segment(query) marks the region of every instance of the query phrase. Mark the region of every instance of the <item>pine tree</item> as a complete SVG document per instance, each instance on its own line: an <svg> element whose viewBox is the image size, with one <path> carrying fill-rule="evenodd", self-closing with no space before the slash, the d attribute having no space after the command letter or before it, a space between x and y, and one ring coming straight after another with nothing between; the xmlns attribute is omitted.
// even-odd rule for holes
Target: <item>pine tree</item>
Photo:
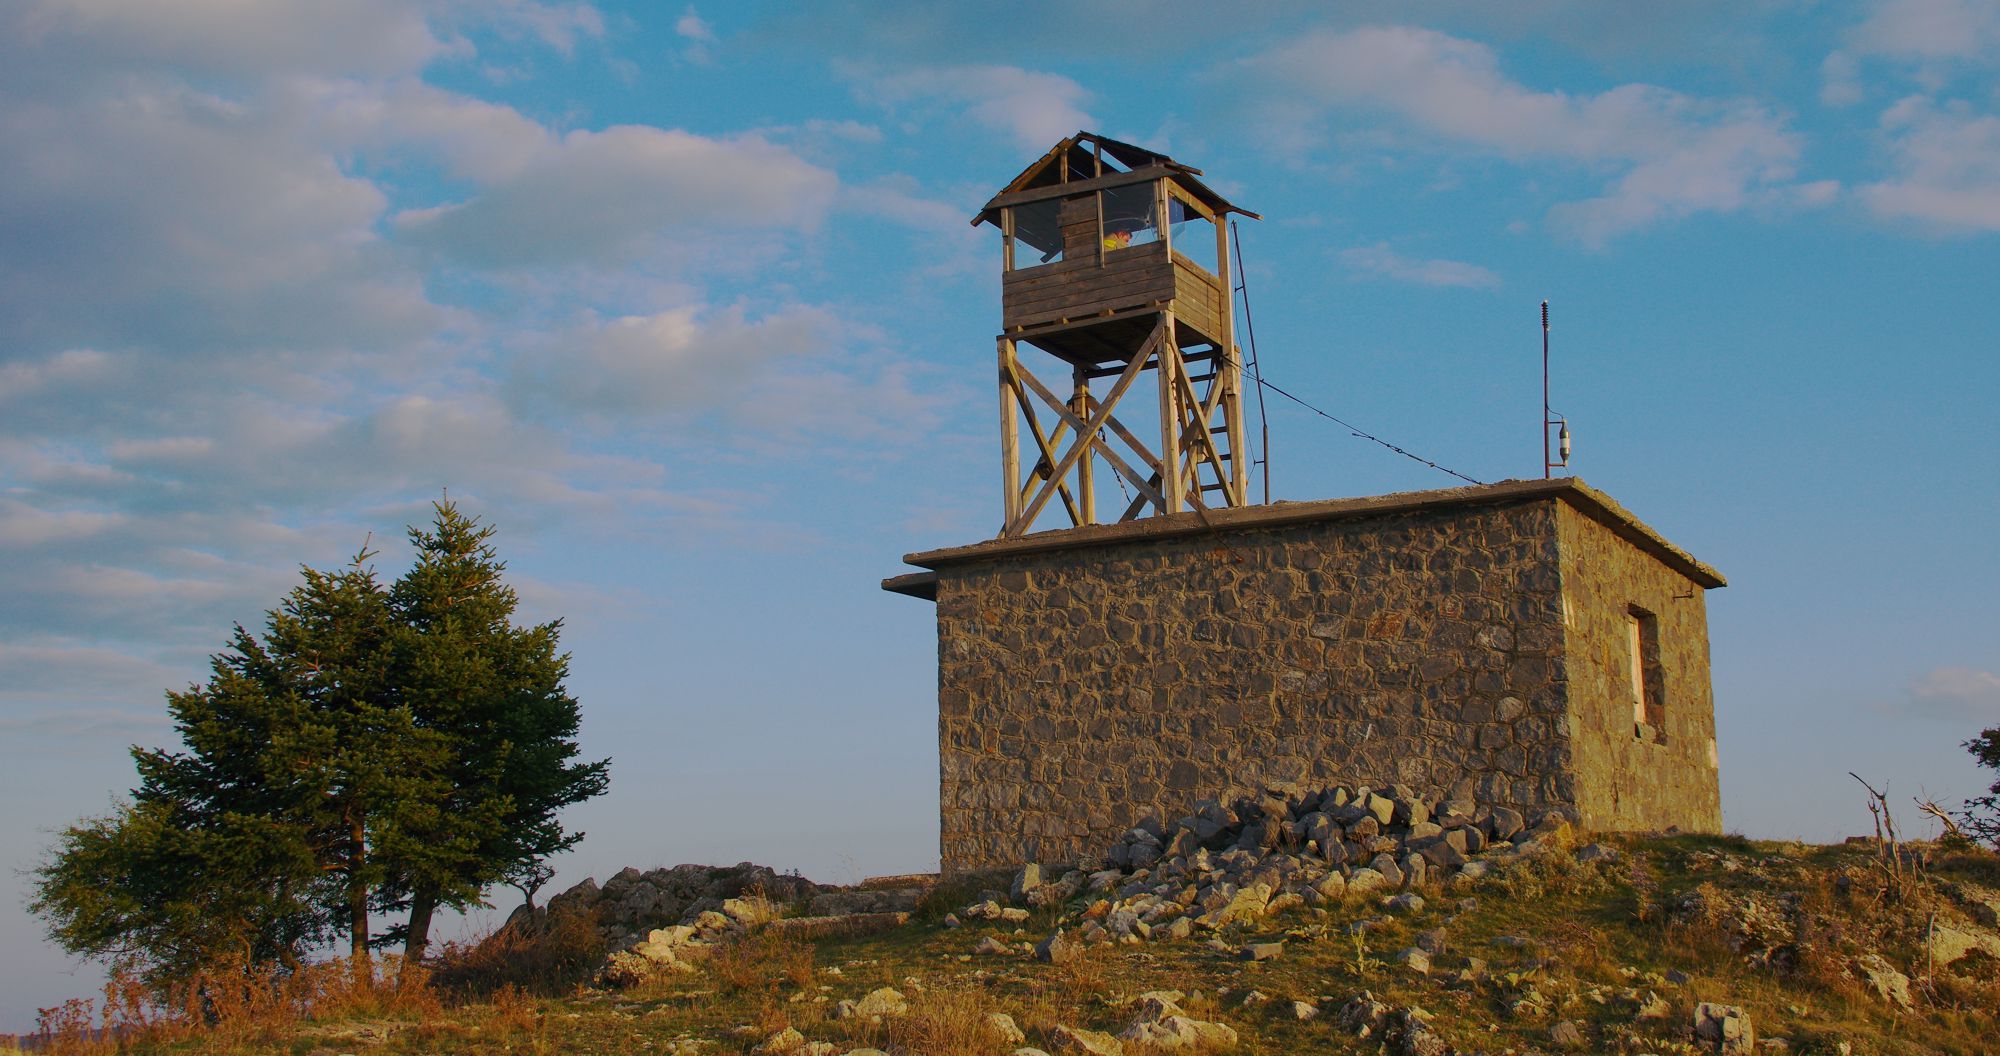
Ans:
<svg viewBox="0 0 2000 1056"><path fill-rule="evenodd" d="M210 681L167 696L182 748L172 751L132 749L141 780L130 805L67 829L40 870L33 909L49 921L51 937L70 950L142 968L158 980L216 960L293 966L310 951L344 933L357 975L370 971L370 948L403 938L412 964L421 959L436 907L476 905L487 887L537 874L542 860L580 840L557 820L561 808L604 792L609 761L578 763L579 704L563 688L569 658L558 650L560 622L514 627L517 599L488 540L494 532L441 501L430 529L410 529L416 563L388 590L375 578L366 550L338 573L303 568L303 580L267 618L262 639L237 626L227 650L211 658ZM369 914L409 908L409 924L373 937Z"/></svg>
<svg viewBox="0 0 2000 1056"><path fill-rule="evenodd" d="M1996 779L1985 796L1969 799L1959 820L1965 833L1974 840L1982 841L2000 852L2000 779ZM1973 754L1979 765L2000 772L2000 726L1985 730L1979 737L1964 743L1964 747Z"/></svg>
<svg viewBox="0 0 2000 1056"><path fill-rule="evenodd" d="M449 744L449 789L444 798L404 817L395 854L406 868L393 887L409 901L405 964L420 963L427 945L432 915L440 905L460 908L480 902L484 889L509 880L577 842L583 834L566 832L557 816L562 808L603 793L608 783L608 761L578 762L579 703L564 689L569 657L559 651L560 620L521 628L512 623L519 597L501 579L506 566L489 543L495 529L463 514L450 501L439 501L430 528L409 530L416 563L390 590L390 602L398 623L397 682L419 726Z"/></svg>
<svg viewBox="0 0 2000 1056"><path fill-rule="evenodd" d="M67 829L42 870L35 908L51 920L53 938L74 951L142 962L155 972L180 970L204 957L233 955L251 963L295 963L303 952L339 931L347 933L357 972L368 968L370 905L397 864L373 849L400 844L400 805L443 797L443 739L418 727L394 686L394 626L388 599L362 552L348 569L330 573L305 567L302 582L267 619L262 641L239 625L228 650L211 658L211 680L167 696L182 750L132 749L141 782L129 809Z"/></svg>

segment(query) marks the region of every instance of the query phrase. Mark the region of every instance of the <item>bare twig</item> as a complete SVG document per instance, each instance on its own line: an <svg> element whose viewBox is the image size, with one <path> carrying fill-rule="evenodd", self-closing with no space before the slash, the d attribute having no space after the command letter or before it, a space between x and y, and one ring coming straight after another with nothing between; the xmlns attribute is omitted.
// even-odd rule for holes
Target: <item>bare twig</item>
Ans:
<svg viewBox="0 0 2000 1056"><path fill-rule="evenodd" d="M1950 839L1970 839L1950 813L1930 799L1919 799L1915 801L1919 811L1938 820L1943 826L1943 837Z"/></svg>
<svg viewBox="0 0 2000 1056"><path fill-rule="evenodd" d="M1915 886L1925 882L1922 857L1912 854L1905 854L1886 795L1851 771L1850 776L1863 785L1871 797L1868 808L1875 822L1877 865L1883 872L1885 884L1884 894L1901 902Z"/></svg>

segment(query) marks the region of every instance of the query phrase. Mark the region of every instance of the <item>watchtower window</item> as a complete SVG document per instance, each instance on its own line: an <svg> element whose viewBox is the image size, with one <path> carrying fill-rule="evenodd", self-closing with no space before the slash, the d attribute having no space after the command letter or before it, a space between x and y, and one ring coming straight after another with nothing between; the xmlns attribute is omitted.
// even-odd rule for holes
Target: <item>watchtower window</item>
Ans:
<svg viewBox="0 0 2000 1056"><path fill-rule="evenodd" d="M1157 222L1156 189L1152 183L1137 183L1107 189L1101 193L1102 207L1102 235L1104 247L1109 251L1158 241L1161 237Z"/></svg>
<svg viewBox="0 0 2000 1056"><path fill-rule="evenodd" d="M1215 224L1207 217L1176 195L1169 199L1169 211L1172 251L1211 275L1221 275L1218 259L1219 244Z"/></svg>
<svg viewBox="0 0 2000 1056"><path fill-rule="evenodd" d="M1627 612L1628 665L1635 734L1643 739L1662 740L1664 727L1664 676L1660 649L1657 615L1633 605Z"/></svg>
<svg viewBox="0 0 2000 1056"><path fill-rule="evenodd" d="M1061 261L1063 257L1064 242L1060 224L1060 202L1054 198L1010 207L1009 212L1011 227L1011 250L1008 263L1009 270L1023 269Z"/></svg>

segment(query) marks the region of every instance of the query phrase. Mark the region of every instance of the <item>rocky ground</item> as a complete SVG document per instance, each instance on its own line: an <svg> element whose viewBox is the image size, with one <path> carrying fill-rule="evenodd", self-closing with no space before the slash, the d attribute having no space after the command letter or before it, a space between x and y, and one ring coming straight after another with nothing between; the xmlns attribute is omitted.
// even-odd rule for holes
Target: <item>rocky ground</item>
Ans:
<svg viewBox="0 0 2000 1056"><path fill-rule="evenodd" d="M1422 1054L1581 1053L1993 1053L2000 1027L2000 859L1985 851L1755 843L1731 837L1662 836L1585 839L1560 814L1539 819L1401 790L1338 789L1303 794L1289 789L1132 830L1086 868L1023 867L978 878L899 877L839 890L747 865L631 872L571 890L508 924L515 943L568 919L589 919L609 954L587 984L560 994L472 999L424 1022L329 1023L251 1050L336 1056L346 1052L744 1053L825 1056L1202 1052Z"/></svg>

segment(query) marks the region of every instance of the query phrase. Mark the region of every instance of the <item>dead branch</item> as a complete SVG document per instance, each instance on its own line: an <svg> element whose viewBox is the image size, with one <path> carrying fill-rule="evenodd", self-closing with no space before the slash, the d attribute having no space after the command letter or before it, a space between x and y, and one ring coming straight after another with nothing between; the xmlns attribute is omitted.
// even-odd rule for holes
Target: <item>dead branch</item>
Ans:
<svg viewBox="0 0 2000 1056"><path fill-rule="evenodd" d="M1950 813L1930 799L1918 799L1914 801L1921 812L1938 820L1943 825L1943 837L1949 839L1970 839Z"/></svg>

